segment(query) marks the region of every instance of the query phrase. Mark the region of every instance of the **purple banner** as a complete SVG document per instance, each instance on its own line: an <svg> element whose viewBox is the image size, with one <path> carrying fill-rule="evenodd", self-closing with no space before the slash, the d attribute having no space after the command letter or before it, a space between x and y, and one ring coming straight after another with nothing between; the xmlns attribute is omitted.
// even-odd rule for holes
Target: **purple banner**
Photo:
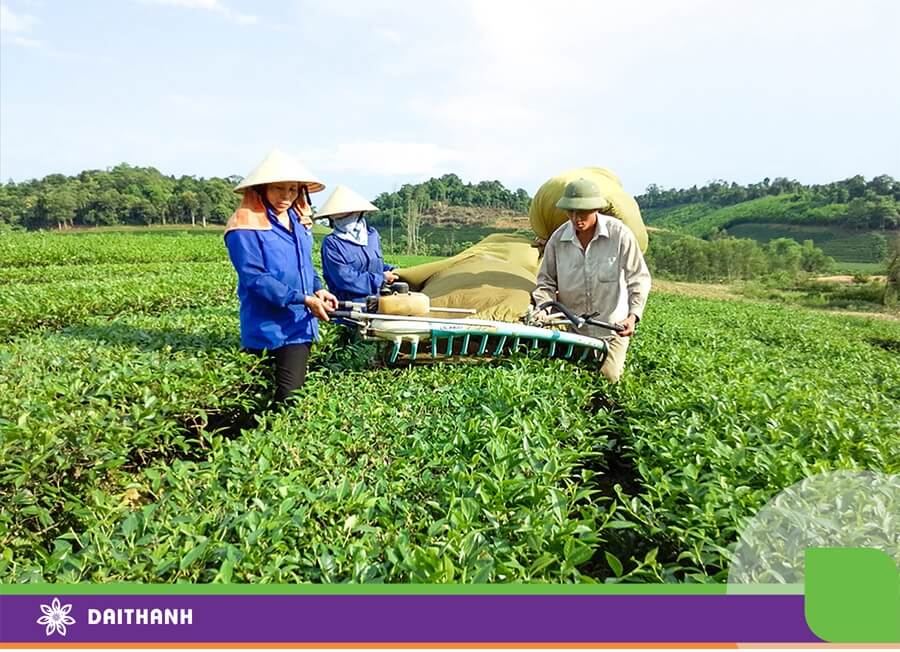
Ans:
<svg viewBox="0 0 900 652"><path fill-rule="evenodd" d="M691 643L803 643L819 641L806 626L803 595L328 595L308 596L286 595L239 596L233 595L168 596L164 595L47 595L0 595L0 640L4 643L118 643L141 642L190 643L244 642L347 643L586 643L594 642Z"/></svg>

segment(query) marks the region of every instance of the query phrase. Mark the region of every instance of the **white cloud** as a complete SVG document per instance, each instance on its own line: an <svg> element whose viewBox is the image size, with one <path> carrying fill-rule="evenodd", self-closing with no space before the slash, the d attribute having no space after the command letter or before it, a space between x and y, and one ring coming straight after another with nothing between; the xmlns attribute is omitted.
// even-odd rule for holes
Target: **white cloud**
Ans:
<svg viewBox="0 0 900 652"><path fill-rule="evenodd" d="M462 131L478 131L486 129L526 129L536 127L540 121L540 114L514 96L486 90L482 94L458 95L445 98L415 98L410 101L409 108L427 119L435 120L451 128Z"/></svg>
<svg viewBox="0 0 900 652"><path fill-rule="evenodd" d="M23 35L31 32L31 27L39 21L35 17L27 14L18 14L13 12L4 4L0 4L0 33L2 33L2 43L17 46L29 48L44 48L44 43L40 40Z"/></svg>
<svg viewBox="0 0 900 652"><path fill-rule="evenodd" d="M439 146L431 143L377 142L361 142L357 143L343 143L330 150L308 150L300 155L301 159L309 163L313 168L338 172L357 173L385 177L400 175L407 175L421 177L437 174L448 164L465 160L466 156L464 152Z"/></svg>
<svg viewBox="0 0 900 652"><path fill-rule="evenodd" d="M338 144L334 149L309 149L299 152L298 157L309 165L326 183L333 184L349 178L380 179L373 187L384 189L385 179L401 183L416 182L454 172L465 180L503 179L505 183L516 185L529 185L526 179L543 174L542 162L516 155L505 147L482 143L473 143L470 149L430 143L394 142L359 142Z"/></svg>
<svg viewBox="0 0 900 652"><path fill-rule="evenodd" d="M664 171L676 170L687 152L698 160L684 178L705 180L709 169L722 166L719 123L728 115L743 128L728 130L730 143L764 142L769 149L774 129L763 129L759 115L778 105L778 124L785 124L788 105L797 105L797 115L807 116L809 105L836 107L836 102L823 94L851 83L859 86L861 98L866 85L846 61L849 50L835 47L843 27L861 35L875 31L875 16L897 12L864 4L855 9L837 0L784 5L772 0L737 5L706 0L644 0L640 3L584 0L555 3L539 0L470 0L460 5L467 14L455 71L436 88L417 88L406 106L456 148L477 154L459 166L477 177L502 175L506 178L540 178L562 168L588 164L611 166L630 175L625 184L638 185L659 179ZM812 80L822 75L842 78L841 86ZM663 111L660 98L665 98L669 108Z"/></svg>
<svg viewBox="0 0 900 652"><path fill-rule="evenodd" d="M146 68L142 122L173 135L158 144L139 142L103 155L109 162L154 160L185 172L246 173L269 144L299 152L328 183L340 181L371 191L453 171L468 180L496 179L533 190L549 175L571 166L596 165L613 168L632 192L651 182L686 186L722 176L744 182L778 174L819 181L897 169L897 130L890 127L900 102L888 62L898 60L900 42L889 29L900 21L900 2L881 0L867 2L758 0L741 4L699 0L567 0L563 3L531 0L447 0L431 3L390 0L293 1L252 3L247 0L129 0L157 25L179 16L203 19L210 41L183 44L195 68L208 58L221 59L236 78L246 79L281 62L297 72L298 83L287 86L282 102L264 103L233 90L219 75L200 76L175 86L165 66ZM18 48L48 70L29 78L24 97L40 97L61 85L54 74L84 66L71 54L53 51L84 49L82 57L113 56L115 64L153 55L138 38L113 52L81 38L92 31L91 17L76 11L47 25L53 3L25 0L1 0L3 48ZM11 151L25 161L36 146L5 135L4 162L14 176L52 172L51 156L32 156L26 168L14 169ZM112 103L85 113L101 133L133 118ZM94 165L100 154L88 140L70 148L74 168ZM249 49L234 54L229 33L255 21L266 29L247 28ZM21 133L42 134L34 126L57 118L21 112ZM202 153L208 142L228 145L228 153ZM8 85L3 103L19 99L19 85ZM91 86L70 90L70 103L81 101ZM290 31L290 38L268 38L264 29ZM298 123L315 127L301 132L284 128ZM183 142L204 139L186 155Z"/></svg>
<svg viewBox="0 0 900 652"><path fill-rule="evenodd" d="M15 33L27 33L31 31L31 26L38 22L35 17L25 14L17 14L13 12L4 4L0 4L0 32Z"/></svg>
<svg viewBox="0 0 900 652"><path fill-rule="evenodd" d="M401 43L403 40L399 33L393 30L385 28L376 28L375 33L385 40L395 43Z"/></svg>
<svg viewBox="0 0 900 652"><path fill-rule="evenodd" d="M207 115L210 110L214 108L214 105L209 98L198 96L193 96L177 93L171 93L161 98L163 104L170 109L176 111L181 117L188 113L195 116L202 115Z"/></svg>
<svg viewBox="0 0 900 652"><path fill-rule="evenodd" d="M609 85L622 74L623 61L635 55L635 50L647 48L649 34L670 31L673 23L691 22L690 17L709 17L715 6L714 0L644 0L640 2L617 2L589 0L569 0L564 3L552 3L545 0L469 0L467 7L476 35L480 61L478 69L470 72L475 83L510 88L540 89L544 92L591 83ZM700 27L705 23L696 19L693 26Z"/></svg>
<svg viewBox="0 0 900 652"><path fill-rule="evenodd" d="M159 4L184 7L194 9L203 9L210 10L217 9L219 6L217 0L144 0L147 2L153 4Z"/></svg>
<svg viewBox="0 0 900 652"><path fill-rule="evenodd" d="M257 24L259 21L258 17L254 15L240 14L233 12L229 11L227 15L230 19L242 25L246 25Z"/></svg>
<svg viewBox="0 0 900 652"><path fill-rule="evenodd" d="M43 47L43 42L39 40L15 35L3 38L3 42L24 47L35 48Z"/></svg>
<svg viewBox="0 0 900 652"><path fill-rule="evenodd" d="M525 150L504 144L493 145L481 144L474 144L465 159L446 171L456 171L462 178L476 181L485 180L500 180L510 188L531 185L530 180L546 175L546 162L541 158L532 156Z"/></svg>
<svg viewBox="0 0 900 652"><path fill-rule="evenodd" d="M315 0L299 0L298 4L304 14L312 14L317 12L330 15L342 19L369 19L381 13L385 8L385 1L367 1L362 2L345 0L341 2L319 2Z"/></svg>
<svg viewBox="0 0 900 652"><path fill-rule="evenodd" d="M155 4L202 10L213 11L234 22L243 25L249 25L259 23L258 17L254 15L241 14L223 5L217 0L141 0L145 3L150 4Z"/></svg>

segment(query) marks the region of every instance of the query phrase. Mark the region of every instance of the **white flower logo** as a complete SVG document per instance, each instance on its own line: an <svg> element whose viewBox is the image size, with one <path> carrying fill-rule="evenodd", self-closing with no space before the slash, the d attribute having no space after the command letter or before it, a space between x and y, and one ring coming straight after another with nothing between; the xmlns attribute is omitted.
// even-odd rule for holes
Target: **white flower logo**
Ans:
<svg viewBox="0 0 900 652"><path fill-rule="evenodd" d="M54 632L58 633L62 636L66 636L67 630L67 625L71 625L76 622L74 618L68 615L72 608L72 604L61 605L58 598L54 598L50 606L41 604L40 608L44 615L37 619L37 624L46 625L46 636L51 636Z"/></svg>

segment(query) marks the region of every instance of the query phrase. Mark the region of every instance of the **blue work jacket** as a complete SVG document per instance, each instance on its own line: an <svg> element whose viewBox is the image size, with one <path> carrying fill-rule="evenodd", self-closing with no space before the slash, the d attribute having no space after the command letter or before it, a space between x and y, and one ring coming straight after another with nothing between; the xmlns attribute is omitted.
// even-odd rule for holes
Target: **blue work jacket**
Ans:
<svg viewBox="0 0 900 652"><path fill-rule="evenodd" d="M333 232L324 238L321 249L323 275L329 290L341 301L360 301L371 295L377 295L385 281L383 272L392 270L393 266L384 263L378 232L373 227L367 227L368 243L364 246L337 237Z"/></svg>
<svg viewBox="0 0 900 652"><path fill-rule="evenodd" d="M230 257L238 276L237 292L240 302L240 321L241 343L243 348L272 350L291 344L310 342L318 340L318 321L304 304L305 297L321 289L322 283L313 265L312 256L312 233L300 224L293 209L288 210L293 230L288 231L269 213L272 229L242 228L226 232L225 241Z"/></svg>

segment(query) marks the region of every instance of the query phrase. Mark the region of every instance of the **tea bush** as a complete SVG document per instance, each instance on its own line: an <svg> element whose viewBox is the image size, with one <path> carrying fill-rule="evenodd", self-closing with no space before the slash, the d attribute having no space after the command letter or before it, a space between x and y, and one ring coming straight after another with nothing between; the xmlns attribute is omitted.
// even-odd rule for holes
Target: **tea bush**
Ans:
<svg viewBox="0 0 900 652"><path fill-rule="evenodd" d="M900 472L900 329L895 322L832 317L785 306L653 294L621 383L612 388L594 371L567 363L520 356L501 361L383 368L369 343L337 347L338 328L325 324L299 404L283 410L266 410L272 387L266 363L239 351L234 280L219 236L205 235L219 250L190 238L106 235L69 250L82 236L13 235L26 243L13 252L1 245L0 444L0 581L247 582L462 582L723 581L736 538L748 519L782 489L811 474L839 468ZM143 240L159 258L103 261L122 237ZM60 251L78 264L51 264ZM206 250L209 260L183 260Z"/></svg>

